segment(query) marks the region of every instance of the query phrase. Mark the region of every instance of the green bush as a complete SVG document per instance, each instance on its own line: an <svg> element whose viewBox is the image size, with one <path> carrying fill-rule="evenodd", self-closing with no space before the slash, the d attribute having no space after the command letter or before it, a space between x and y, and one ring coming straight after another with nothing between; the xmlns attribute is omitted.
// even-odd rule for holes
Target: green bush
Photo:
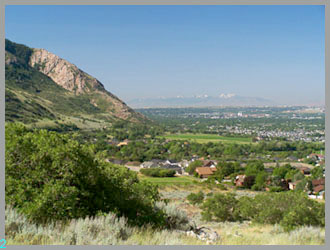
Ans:
<svg viewBox="0 0 330 250"><path fill-rule="evenodd" d="M201 191L197 192L199 193L190 193L187 197L188 201L192 204L201 204L203 202L204 198L204 193Z"/></svg>
<svg viewBox="0 0 330 250"><path fill-rule="evenodd" d="M282 187L280 186L270 186L269 189L270 192L279 192L284 191Z"/></svg>
<svg viewBox="0 0 330 250"><path fill-rule="evenodd" d="M190 222L188 217L186 213L178 208L175 204L167 204L161 201L156 203L157 208L158 208L166 213L166 227L172 229L185 230L187 230L191 227Z"/></svg>
<svg viewBox="0 0 330 250"><path fill-rule="evenodd" d="M199 160L194 160L196 161L191 162L187 168L186 167L186 172L187 172L191 175L195 174L196 173L195 170L197 167L201 167L203 164L203 162Z"/></svg>
<svg viewBox="0 0 330 250"><path fill-rule="evenodd" d="M221 190L227 190L226 186L223 184L221 183L216 186Z"/></svg>
<svg viewBox="0 0 330 250"><path fill-rule="evenodd" d="M294 170L292 166L290 164L286 164L286 165L278 167L275 168L272 174L274 176L276 176L280 178L281 179L285 178L286 174L290 171Z"/></svg>
<svg viewBox="0 0 330 250"><path fill-rule="evenodd" d="M176 171L174 170L165 169L157 168L152 168L148 169L141 169L140 172L145 175L147 176L156 177L174 177L176 173Z"/></svg>
<svg viewBox="0 0 330 250"><path fill-rule="evenodd" d="M69 136L43 130L28 131L23 125L13 124L6 124L6 169L5 173L6 181L5 194L6 204L13 206L26 215L29 219L39 223L43 223L52 220L65 220L95 215L99 212L113 212L118 216L126 216L130 223L137 224L152 223L162 225L165 216L163 212L155 208L154 204L160 197L156 187L148 182L140 182L136 173L124 167L109 164L95 157L95 153L92 146L81 144L69 138Z"/></svg>
<svg viewBox="0 0 330 250"><path fill-rule="evenodd" d="M216 193L218 194L215 194L211 197L207 198L202 205L202 218L207 221L211 221L214 220L219 222L228 221L236 221L240 219L239 212L237 208L238 201L232 193L226 194Z"/></svg>
<svg viewBox="0 0 330 250"><path fill-rule="evenodd" d="M202 216L203 220L226 221L234 221L249 220L256 223L265 224L280 224L287 232L301 226L325 226L325 205L314 200L309 199L306 193L289 191L287 192L258 194L253 198L245 196L238 199L233 194L217 194L205 200L202 206L203 211Z"/></svg>
<svg viewBox="0 0 330 250"><path fill-rule="evenodd" d="M307 190L307 187L308 181L305 177L305 179L303 179L299 182L298 182L296 186L295 191L299 191L297 192Z"/></svg>
<svg viewBox="0 0 330 250"><path fill-rule="evenodd" d="M268 174L264 171L262 171L258 173L255 180L255 184L251 187L253 189L251 190L255 190L259 191L264 189L266 180L268 176Z"/></svg>
<svg viewBox="0 0 330 250"><path fill-rule="evenodd" d="M264 171L264 164L260 161L252 161L248 163L245 168L245 175L248 176L255 176L259 174L257 173Z"/></svg>

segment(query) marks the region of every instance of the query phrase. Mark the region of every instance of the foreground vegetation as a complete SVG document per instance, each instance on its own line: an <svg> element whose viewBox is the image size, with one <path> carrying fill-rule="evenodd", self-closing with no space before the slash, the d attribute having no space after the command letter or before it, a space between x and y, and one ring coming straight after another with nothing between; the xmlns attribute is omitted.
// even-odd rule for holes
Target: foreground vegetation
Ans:
<svg viewBox="0 0 330 250"><path fill-rule="evenodd" d="M103 152L98 152L93 145L82 144L69 135L43 130L29 130L20 124L6 124L6 238L9 244L178 244L270 244L324 244L324 204L308 199L304 194L297 192L264 193L253 197L238 197L228 194L213 194L212 190L227 190L223 185L217 185L209 181L200 182L195 177L151 177L155 175L165 176L172 175L173 171L139 174L123 167L107 163ZM209 242L185 233L207 225L220 234L220 238ZM161 191L176 186L180 189L190 190L184 196L175 199L164 197ZM186 203L186 197L192 191L192 187L198 187L200 191L210 190L209 193L199 193L196 200L192 194L189 199L193 204ZM259 173L258 164L253 164L247 168L252 174ZM227 175L227 168L218 169L220 177ZM251 237L251 229L260 238L256 241ZM181 194L172 190L171 195ZM280 171L279 175L285 175L290 169L285 173ZM223 231L229 225L231 230ZM191 211L199 211L197 216ZM186 210L182 205L191 208ZM237 228L242 228L241 234ZM263 228L269 229L264 232Z"/></svg>
<svg viewBox="0 0 330 250"><path fill-rule="evenodd" d="M160 199L157 188L149 183L139 180L135 172L130 171L126 168L106 163L102 157L97 155L92 146L81 144L65 135L44 130L28 131L24 126L15 124L7 124L6 129L6 203L16 208L29 219L37 223L47 223L51 220L64 220L82 218L88 216L94 216L98 213L107 213L112 212L119 216L125 216L130 224L137 225L151 224L156 227L166 227L170 226L166 213L154 205Z"/></svg>
<svg viewBox="0 0 330 250"><path fill-rule="evenodd" d="M6 239L8 245L111 245L205 245L205 242L182 233L176 230L165 230L155 229L149 226L141 227L135 227L129 226L124 218L118 219L114 214L100 215L93 218L88 218L72 220L64 224L47 224L39 227L35 224L28 221L26 217L20 214L14 209L10 208L6 208L6 221L5 225ZM210 222L203 225L214 229L221 237L212 244L221 245L325 245L325 232L324 228L314 227L301 227L296 230L285 232L279 225L262 225L243 222L222 222L218 223Z"/></svg>

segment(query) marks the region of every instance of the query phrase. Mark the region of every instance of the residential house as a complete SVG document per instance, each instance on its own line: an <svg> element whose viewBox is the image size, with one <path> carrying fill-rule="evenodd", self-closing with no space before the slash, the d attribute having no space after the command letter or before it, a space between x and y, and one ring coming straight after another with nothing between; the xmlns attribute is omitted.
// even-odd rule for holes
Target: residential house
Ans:
<svg viewBox="0 0 330 250"><path fill-rule="evenodd" d="M203 167L205 167L216 168L216 164L217 165L215 161L209 160L205 160L207 161L203 161Z"/></svg>
<svg viewBox="0 0 330 250"><path fill-rule="evenodd" d="M191 158L191 162L192 162L199 159L199 156L195 155L194 154Z"/></svg>
<svg viewBox="0 0 330 250"><path fill-rule="evenodd" d="M166 163L166 160L157 159L153 159L150 161L156 164L161 165Z"/></svg>
<svg viewBox="0 0 330 250"><path fill-rule="evenodd" d="M325 190L325 178L320 178L322 179L312 180L313 193L316 194L317 194Z"/></svg>
<svg viewBox="0 0 330 250"><path fill-rule="evenodd" d="M208 177L213 175L213 173L214 173L210 167L197 167L195 170L198 175L202 178L208 178Z"/></svg>
<svg viewBox="0 0 330 250"><path fill-rule="evenodd" d="M125 163L125 161L124 160L114 159L109 159L106 161L117 165L124 165Z"/></svg>
<svg viewBox="0 0 330 250"><path fill-rule="evenodd" d="M315 187L313 187L313 193L318 193L325 190L325 186L323 185L319 185Z"/></svg>
<svg viewBox="0 0 330 250"><path fill-rule="evenodd" d="M187 160L183 160L178 164L183 168L185 168L189 166L190 162Z"/></svg>
<svg viewBox="0 0 330 250"><path fill-rule="evenodd" d="M246 178L246 175L237 175L234 182L236 186L240 187L244 186L244 182Z"/></svg>
<svg viewBox="0 0 330 250"><path fill-rule="evenodd" d="M140 166L142 168L156 168L160 167L160 164L155 163L151 161L145 161L147 162L143 162Z"/></svg>
<svg viewBox="0 0 330 250"><path fill-rule="evenodd" d="M325 156L321 154L317 154L313 153L309 155L305 158L311 159L309 158L314 159L320 161L325 159Z"/></svg>
<svg viewBox="0 0 330 250"><path fill-rule="evenodd" d="M178 165L180 165L178 164L180 163L175 160L167 159L165 162L165 164Z"/></svg>
<svg viewBox="0 0 330 250"><path fill-rule="evenodd" d="M294 190L299 182L301 182L301 180L297 180L299 181L291 182L287 183L289 184L289 188L290 190Z"/></svg>
<svg viewBox="0 0 330 250"><path fill-rule="evenodd" d="M298 170L303 174L307 176L309 176L311 173L311 169L307 167L297 167Z"/></svg>
<svg viewBox="0 0 330 250"><path fill-rule="evenodd" d="M140 166L141 163L137 161L131 161L129 162L128 162L124 165L128 166L132 166L135 167Z"/></svg>
<svg viewBox="0 0 330 250"><path fill-rule="evenodd" d="M234 181L235 185L238 187L244 187L242 186L251 187L253 185L255 178L254 176L238 175L237 175Z"/></svg>
<svg viewBox="0 0 330 250"><path fill-rule="evenodd" d="M210 167L210 168L213 173L217 171L217 168L215 167Z"/></svg>

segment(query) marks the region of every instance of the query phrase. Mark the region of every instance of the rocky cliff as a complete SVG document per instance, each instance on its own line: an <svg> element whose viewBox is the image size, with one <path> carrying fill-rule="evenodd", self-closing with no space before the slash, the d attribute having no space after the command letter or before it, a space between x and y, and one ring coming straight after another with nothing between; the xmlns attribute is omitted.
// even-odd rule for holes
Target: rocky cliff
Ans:
<svg viewBox="0 0 330 250"><path fill-rule="evenodd" d="M142 122L147 120L144 116L129 107L117 97L105 89L102 83L73 64L44 49L33 49L23 45L6 40L6 93L16 100L25 101L29 99L46 108L49 112L61 114L63 113L82 116L80 114L91 116L97 114L98 118L103 117L107 120L117 119L121 119L133 122ZM16 110L12 110L14 114Z"/></svg>
<svg viewBox="0 0 330 250"><path fill-rule="evenodd" d="M71 63L44 49L33 49L33 52L30 57L29 63L30 65L49 77L56 83L65 89L78 95L90 95L90 103L104 111L108 112L112 112L114 116L123 119L127 119L131 118L134 111L130 108L116 96L105 90L104 85L96 79L78 68L78 67ZM135 113L135 117L132 118L142 118L142 115Z"/></svg>

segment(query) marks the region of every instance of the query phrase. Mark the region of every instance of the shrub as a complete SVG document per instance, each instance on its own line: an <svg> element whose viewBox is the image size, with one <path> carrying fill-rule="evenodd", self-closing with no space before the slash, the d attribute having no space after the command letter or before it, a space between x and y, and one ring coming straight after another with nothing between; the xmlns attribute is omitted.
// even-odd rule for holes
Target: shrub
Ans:
<svg viewBox="0 0 330 250"><path fill-rule="evenodd" d="M287 232L301 226L325 226L325 204L309 199L306 193L289 191L287 192L258 194L253 198L244 196L238 199L234 195L230 194L225 195L221 194L217 194L212 197L206 199L202 206L203 211L202 214L203 219L207 220L224 221L233 221L250 220L253 222L264 224L280 224Z"/></svg>
<svg viewBox="0 0 330 250"><path fill-rule="evenodd" d="M281 179L285 178L286 174L290 171L294 170L292 166L290 164L286 164L286 165L278 167L275 168L272 175L275 176L279 177Z"/></svg>
<svg viewBox="0 0 330 250"><path fill-rule="evenodd" d="M304 191L306 189L307 191L307 186L308 182L307 179L302 179L301 181L297 183L295 190L296 191Z"/></svg>
<svg viewBox="0 0 330 250"><path fill-rule="evenodd" d="M305 178L304 174L299 171L297 172L295 172L297 173L293 175L293 177L292 181L294 181L294 182L299 180L303 180Z"/></svg>
<svg viewBox="0 0 330 250"><path fill-rule="evenodd" d="M81 144L69 138L69 136L43 130L28 131L24 126L16 124L6 124L6 189L6 204L11 205L26 215L30 219L39 223L44 223L50 220L64 220L89 216L93 216L99 212L113 212L118 216L125 216L130 223L139 224L150 223L162 225L164 221L164 213L155 209L154 204L160 197L156 187L147 182L140 182L136 173L124 167L109 164L95 157L95 153L92 146Z"/></svg>
<svg viewBox="0 0 330 250"><path fill-rule="evenodd" d="M311 175L313 179L318 179L323 177L324 169L324 167L322 166L318 166L314 168L311 171Z"/></svg>
<svg viewBox="0 0 330 250"><path fill-rule="evenodd" d="M202 218L207 221L211 221L214 220L219 222L228 221L235 221L239 219L239 213L238 215L237 205L238 201L232 193L227 194L223 194L217 193L219 194L214 194L213 196L206 199L202 206Z"/></svg>
<svg viewBox="0 0 330 250"><path fill-rule="evenodd" d="M201 204L203 202L204 198L204 193L201 191L197 192L199 193L191 193L187 196L188 202L189 200L191 204Z"/></svg>
<svg viewBox="0 0 330 250"><path fill-rule="evenodd" d="M249 189L255 184L255 176L246 176L243 184L243 187Z"/></svg>
<svg viewBox="0 0 330 250"><path fill-rule="evenodd" d="M203 164L203 162L199 160L194 160L196 161L191 162L187 168L186 167L186 172L187 172L191 175L193 175L195 173L195 169L198 167L201 167Z"/></svg>
<svg viewBox="0 0 330 250"><path fill-rule="evenodd" d="M266 172L262 171L258 173L255 180L255 184L252 187L253 190L263 190L265 186L265 184L268 174Z"/></svg>
<svg viewBox="0 0 330 250"><path fill-rule="evenodd" d="M167 204L163 202L156 202L156 207L165 212L166 216L166 227L170 229L186 230L190 229L190 222L188 217L186 213L178 208L175 204Z"/></svg>
<svg viewBox="0 0 330 250"><path fill-rule="evenodd" d="M270 186L269 189L270 192L279 192L284 191L282 187L280 186Z"/></svg>
<svg viewBox="0 0 330 250"><path fill-rule="evenodd" d="M258 161L253 161L249 163L248 163L245 169L245 175L250 176L255 176L260 172L264 171L264 164L262 162Z"/></svg>
<svg viewBox="0 0 330 250"><path fill-rule="evenodd" d="M226 186L223 184L221 183L217 185L220 190L227 190Z"/></svg>
<svg viewBox="0 0 330 250"><path fill-rule="evenodd" d="M300 226L306 225L313 226L324 226L324 220L320 219L324 216L324 212L321 207L315 210L319 210L319 213L321 213L320 217L318 213L310 212L311 206L304 206L305 202L304 204L297 204L292 207L288 213L284 215L283 219L281 220L280 224L284 229L285 231L289 231L294 229Z"/></svg>

